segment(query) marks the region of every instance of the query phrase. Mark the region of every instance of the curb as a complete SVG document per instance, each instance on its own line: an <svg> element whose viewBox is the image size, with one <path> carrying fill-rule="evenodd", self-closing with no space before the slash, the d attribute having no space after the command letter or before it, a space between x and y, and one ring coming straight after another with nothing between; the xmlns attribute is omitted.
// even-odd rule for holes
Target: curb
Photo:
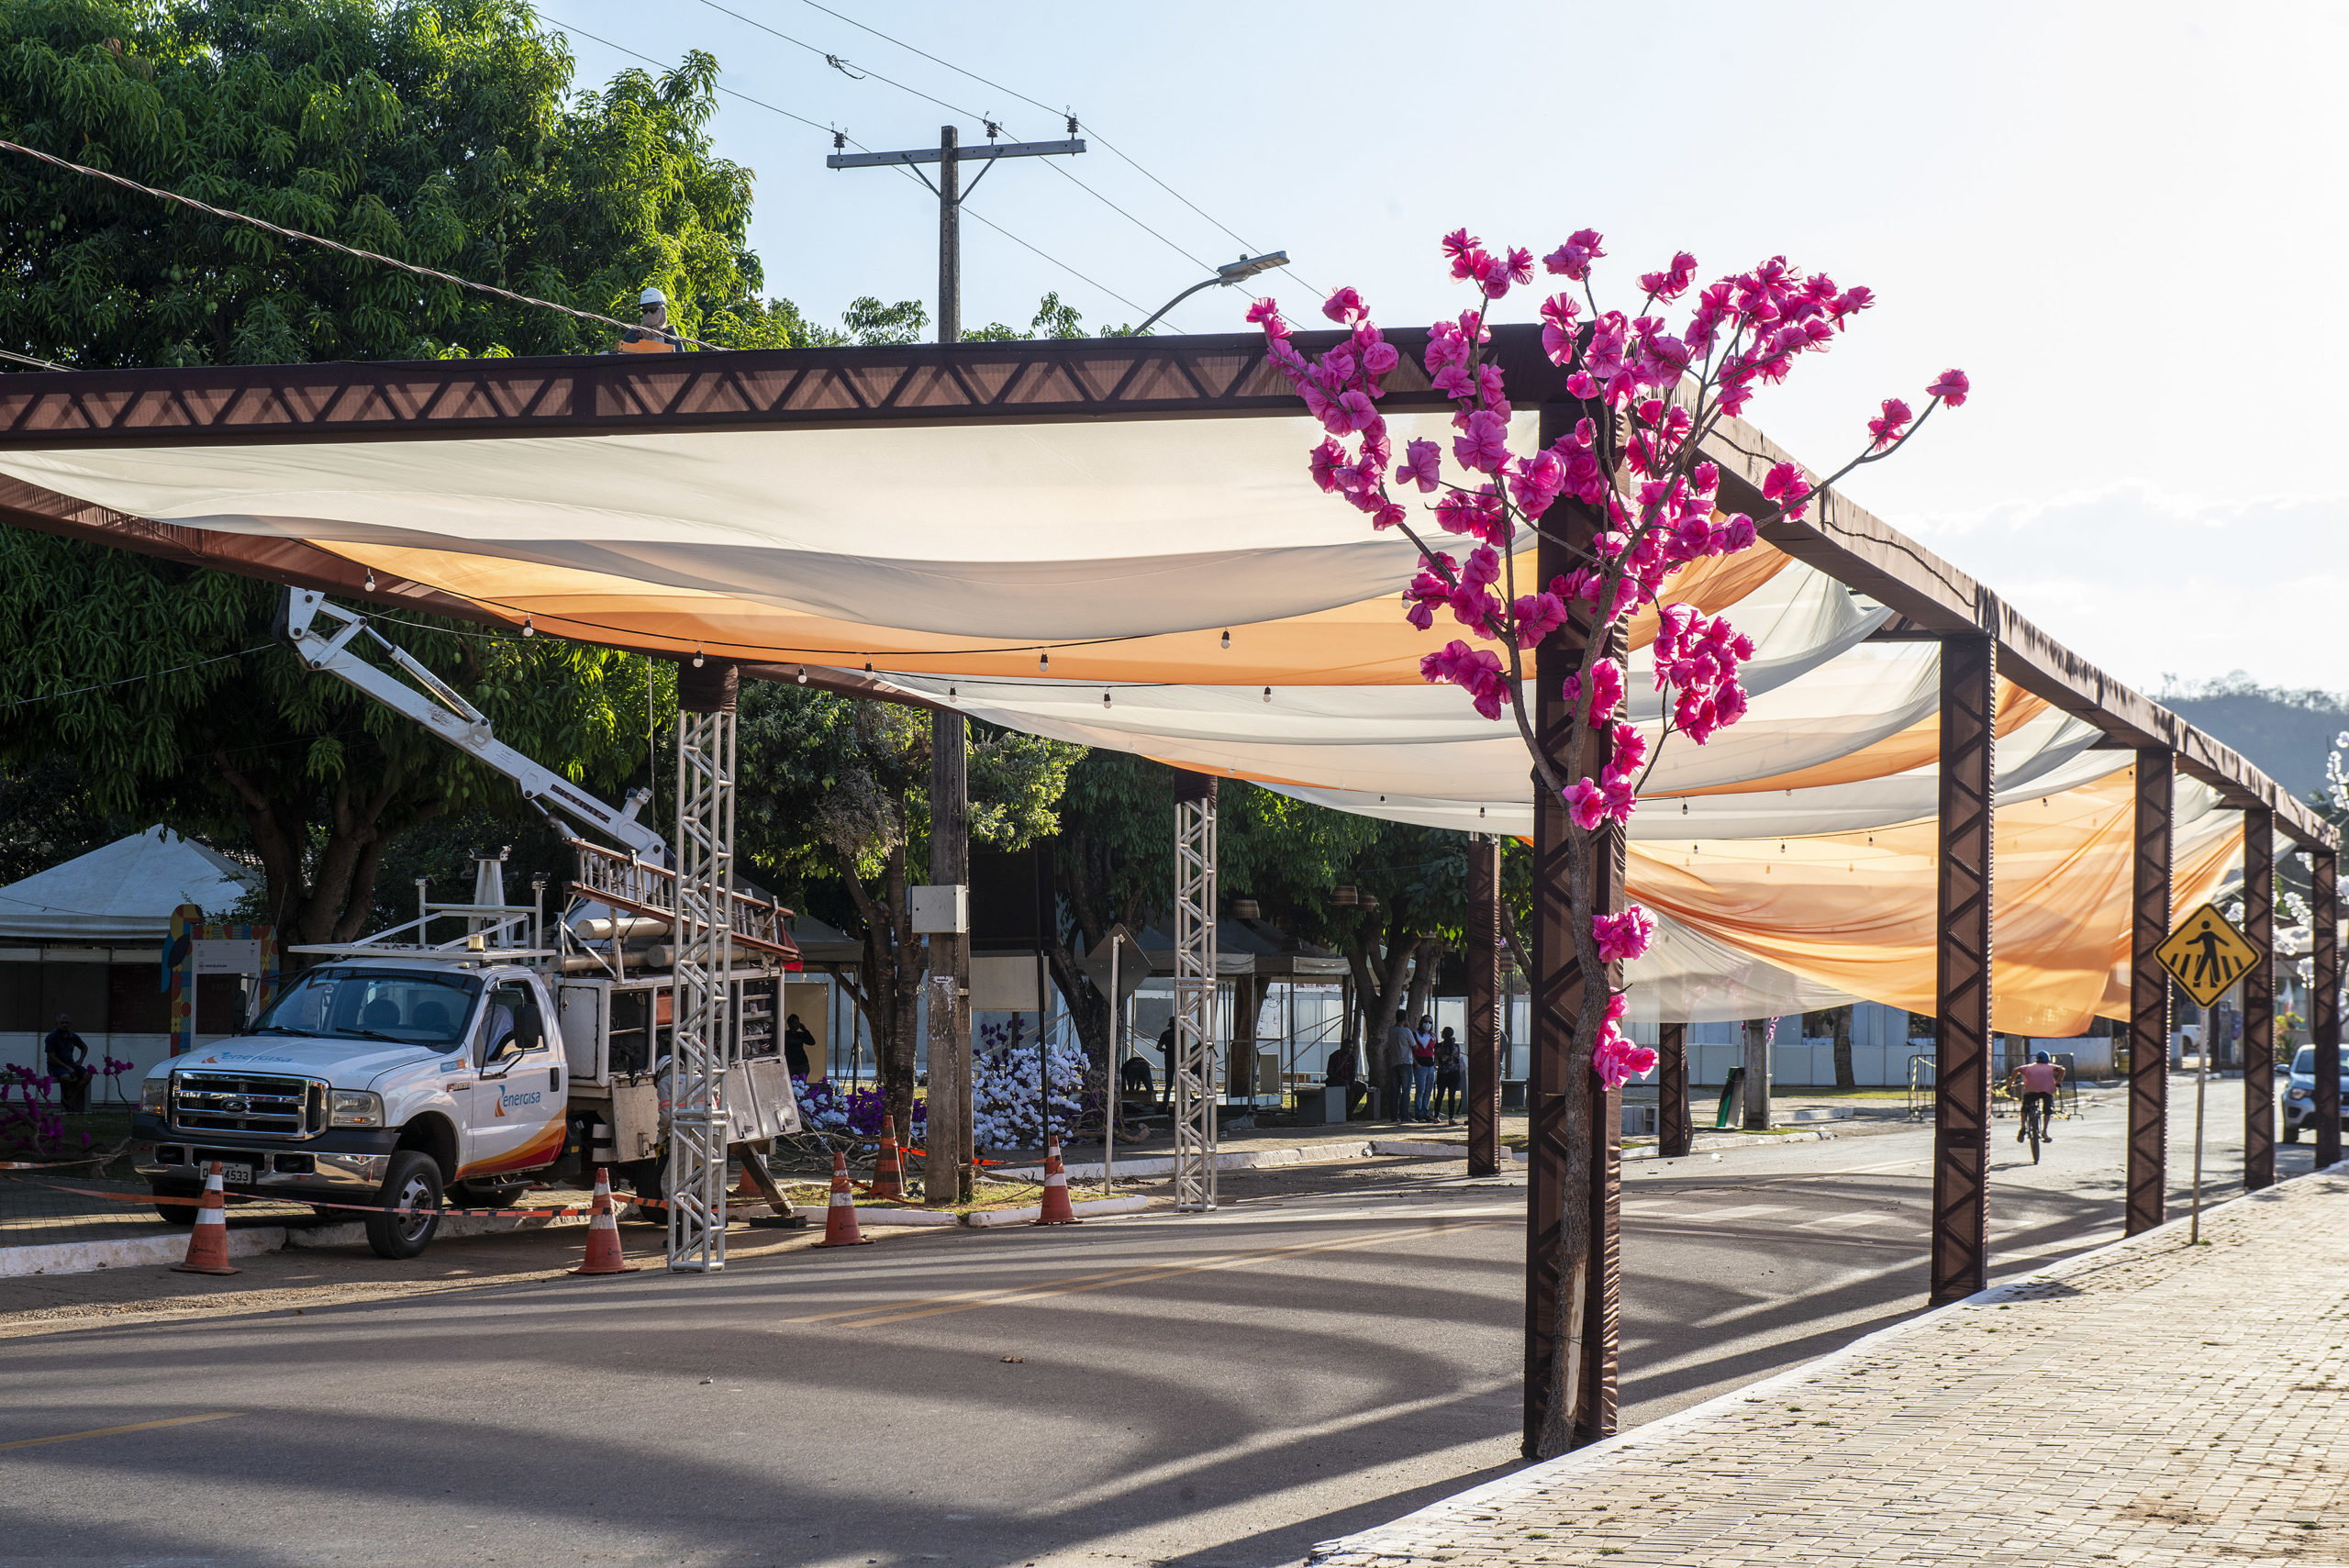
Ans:
<svg viewBox="0 0 2349 1568"><path fill-rule="evenodd" d="M1863 1336L1834 1351L1615 1436L1546 1461L1536 1462L1508 1474L1426 1506L1368 1530L1315 1544L1301 1562L1308 1568L1348 1551L1379 1555L1401 1563L1405 1557L1380 1550L1376 1541L1385 1532L1413 1519L1433 1523L1541 1488L1664 1436L1671 1435L1844 1364L1889 1342L1920 1331L1965 1309L2021 1299L2047 1283L2099 1264L2122 1251L2142 1251L2190 1223L2190 1216L2088 1251ZM2243 1194L2203 1209L2204 1221L2238 1204L2272 1201L2288 1183L2279 1183L2258 1193ZM2349 1159L2289 1180L2322 1175L2349 1176Z"/></svg>
<svg viewBox="0 0 2349 1568"><path fill-rule="evenodd" d="M953 1227L962 1222L960 1217L952 1212L909 1207L906 1208L856 1206L854 1212L858 1227L895 1227L905 1228Z"/></svg>
<svg viewBox="0 0 2349 1568"><path fill-rule="evenodd" d="M444 1218L434 1234L434 1241L546 1229L584 1227L589 1223L588 1216L568 1216L541 1220L520 1218L457 1217ZM366 1245L364 1222L351 1221L320 1226L287 1228L284 1246L291 1251Z"/></svg>
<svg viewBox="0 0 2349 1568"><path fill-rule="evenodd" d="M1371 1143L1356 1140L1339 1140L1327 1142L1292 1145L1253 1151L1242 1150L1219 1153L1214 1163L1216 1169L1238 1169L1364 1157L1373 1151ZM1148 1156L1116 1162L1116 1173L1123 1177L1173 1174L1177 1162L1171 1156ZM1098 1161L1082 1164L1063 1162L1063 1172L1072 1181L1099 1178L1104 1174L1104 1164ZM1028 1181L1041 1181L1045 1173L1041 1165L1000 1168L995 1174Z"/></svg>
<svg viewBox="0 0 2349 1568"><path fill-rule="evenodd" d="M961 1223L971 1228L987 1229L1033 1223L1041 1217L1041 1204L1015 1208L974 1211L962 1217ZM1136 1212L1148 1209L1151 1200L1146 1196L1137 1195L1108 1199L1073 1203L1073 1208L1079 1220L1093 1216Z"/></svg>
<svg viewBox="0 0 2349 1568"><path fill-rule="evenodd" d="M187 1232L96 1241L60 1243L0 1248L0 1278L98 1272L110 1268L166 1265L181 1262L188 1252ZM269 1226L227 1229L228 1257L250 1257L281 1250L287 1243L288 1228Z"/></svg>

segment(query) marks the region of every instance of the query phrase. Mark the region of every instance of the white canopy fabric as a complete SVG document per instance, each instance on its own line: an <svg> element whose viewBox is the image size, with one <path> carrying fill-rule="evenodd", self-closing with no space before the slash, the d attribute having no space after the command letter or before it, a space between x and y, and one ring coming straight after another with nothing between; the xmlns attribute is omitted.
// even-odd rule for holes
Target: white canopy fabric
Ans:
<svg viewBox="0 0 2349 1568"><path fill-rule="evenodd" d="M217 917L244 899L255 882L250 871L215 851L157 826L0 888L0 940L118 943L161 941L168 936L173 909L191 903Z"/></svg>
<svg viewBox="0 0 2349 1568"><path fill-rule="evenodd" d="M1301 416L737 430L727 432L0 450L0 473L86 502L208 532L306 541L384 575L553 634L774 664L837 668L998 724L1242 778L1341 809L1447 828L1524 835L1532 829L1531 767L1513 724L1485 721L1455 689L1423 684L1418 662L1464 630L1406 625L1397 595L1417 563L1413 546L1315 488L1306 468L1319 427ZM1887 612L1765 546L1680 573L1670 596L1727 616L1756 643L1746 717L1707 745L1664 744L1634 820L1630 890L1660 916L1661 940L1633 973L1635 1018L1732 1018L1862 998L1931 1006L1939 670L1932 643L1869 641ZM2115 1007L2112 965L2126 955L2126 754L2096 750L2090 728L2007 685L1999 700L1999 1024L2063 1034ZM2181 784L2176 863L2181 901L2224 874L2238 819ZM1632 623L1631 717L1655 736L1661 720L1642 654L1654 623L1650 612ZM1394 440L1450 436L1441 413L1394 417ZM1536 420L1519 415L1511 444L1531 450Z"/></svg>

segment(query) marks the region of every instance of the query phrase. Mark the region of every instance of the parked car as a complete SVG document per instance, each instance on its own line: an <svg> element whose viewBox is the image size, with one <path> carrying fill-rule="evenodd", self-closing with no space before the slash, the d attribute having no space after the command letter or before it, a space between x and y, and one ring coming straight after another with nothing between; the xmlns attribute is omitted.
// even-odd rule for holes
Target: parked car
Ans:
<svg viewBox="0 0 2349 1568"><path fill-rule="evenodd" d="M2315 1113L2314 1046L2301 1045L2293 1060L2284 1095L2283 1141L2298 1142L2304 1128L2312 1128ZM2342 1083L2342 1105L2349 1109L2349 1051L2344 1051ZM2344 1123L2349 1125L2349 1114L2344 1114Z"/></svg>

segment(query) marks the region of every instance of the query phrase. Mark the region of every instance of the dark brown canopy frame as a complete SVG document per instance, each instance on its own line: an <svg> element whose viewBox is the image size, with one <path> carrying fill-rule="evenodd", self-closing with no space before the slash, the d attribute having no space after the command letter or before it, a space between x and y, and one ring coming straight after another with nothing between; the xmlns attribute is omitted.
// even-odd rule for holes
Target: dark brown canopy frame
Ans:
<svg viewBox="0 0 2349 1568"><path fill-rule="evenodd" d="M1295 417L1297 404L1252 335L706 354L661 359L507 360L24 373L0 378L0 452L451 440ZM2238 753L2075 656L1977 581L1839 496L1802 520L1770 524L1766 541L1898 613L1883 633L1941 644L1939 1064L1932 1297L1954 1300L1985 1284L1990 1082L1993 707L1998 675L2097 728L2110 747L2136 753L2136 851L2127 1228L2136 1232L2163 1219L2168 989L2150 954L2170 922L2170 782L2177 772L2208 784L2245 817L2247 935L2272 949L2271 834L2279 830L2311 856L2316 894L2312 1035L2321 1058L2338 1057L2335 834ZM1530 1445L1567 1419L1582 1441L1614 1429L1617 1099L1600 1088L1570 1036L1581 984L1557 897L1537 895L1531 945L1534 1005L1527 1420ZM378 573L304 539L207 529L128 515L17 478L0 479L0 519L20 527L388 604L511 626L517 617L443 589ZM2273 964L2246 981L2246 1184L2272 1182ZM1531 327L1497 327L1491 346L1520 410L1539 409L1545 441L1580 415ZM1577 1327L1561 1333L1554 1238L1568 1203L1587 1206L1601 1267ZM1787 456L1751 426L1731 423L1709 445L1724 475L1723 506L1760 513L1760 477ZM1448 412L1420 369L1421 333L1394 333L1404 361L1387 382L1386 412ZM1537 889L1556 885L1566 826L1553 802L1536 808ZM2338 1073L2319 1062L2319 1162L2339 1159ZM542 629L673 655L674 640L631 639L541 621ZM1489 972L1498 920L1472 921L1472 974ZM1471 1051L1488 1061L1498 1037L1490 1006L1473 1017ZM1572 1411L1552 1409L1574 1343L1583 1357ZM840 689L876 689L856 672L808 666L809 679ZM1483 1166L1493 1164L1491 1108L1471 1106ZM1578 655L1580 631L1569 625L1542 649L1545 658ZM1541 724L1564 721L1553 683L1542 683ZM1495 899L1497 881L1479 858L1476 890ZM1471 1073L1479 1096L1498 1092L1497 1073ZM1556 546L1545 546L1542 578L1566 564ZM1315 352L1338 334L1302 334L1298 347ZM796 671L746 655L752 674ZM1687 1118L1665 1116L1667 1137L1686 1137Z"/></svg>

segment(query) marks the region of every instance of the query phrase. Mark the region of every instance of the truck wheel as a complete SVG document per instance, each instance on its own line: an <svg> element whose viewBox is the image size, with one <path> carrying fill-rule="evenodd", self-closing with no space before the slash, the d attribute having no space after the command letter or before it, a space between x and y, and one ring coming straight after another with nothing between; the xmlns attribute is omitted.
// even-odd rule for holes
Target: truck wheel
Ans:
<svg viewBox="0 0 2349 1568"><path fill-rule="evenodd" d="M429 1155L412 1149L394 1153L378 1201L388 1207L406 1204L410 1213L371 1213L364 1221L370 1247L381 1258L401 1260L419 1256L437 1231L443 1189L438 1165Z"/></svg>
<svg viewBox="0 0 2349 1568"><path fill-rule="evenodd" d="M2300 1129L2299 1126L2288 1123L2283 1130L2282 1140L2288 1144L2296 1143L2299 1140Z"/></svg>
<svg viewBox="0 0 2349 1568"><path fill-rule="evenodd" d="M664 1172L660 1164L654 1163L649 1173L640 1170L634 1174L631 1184L639 1199L651 1199L652 1206L636 1209L642 1222L667 1226L667 1210L665 1206Z"/></svg>
<svg viewBox="0 0 2349 1568"><path fill-rule="evenodd" d="M159 1202L155 1204L158 1216L166 1222L184 1227L193 1227L197 1210L197 1205L191 1203ZM150 1183L150 1190L156 1198L181 1197L192 1198L200 1195L195 1192Z"/></svg>

